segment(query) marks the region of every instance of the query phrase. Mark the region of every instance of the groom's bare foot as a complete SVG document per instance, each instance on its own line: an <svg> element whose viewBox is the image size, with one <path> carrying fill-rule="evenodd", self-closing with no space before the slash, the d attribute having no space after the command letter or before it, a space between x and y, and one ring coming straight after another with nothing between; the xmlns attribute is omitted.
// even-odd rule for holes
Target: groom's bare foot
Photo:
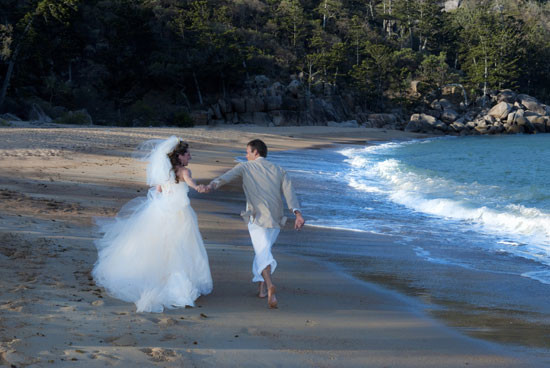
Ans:
<svg viewBox="0 0 550 368"><path fill-rule="evenodd" d="M268 288L268 305L270 309L273 309L278 308L278 302L275 294L276 290L275 286L272 285L272 286Z"/></svg>
<svg viewBox="0 0 550 368"><path fill-rule="evenodd" d="M264 282L260 282L259 286L258 295L259 298L264 298L268 296L268 293Z"/></svg>

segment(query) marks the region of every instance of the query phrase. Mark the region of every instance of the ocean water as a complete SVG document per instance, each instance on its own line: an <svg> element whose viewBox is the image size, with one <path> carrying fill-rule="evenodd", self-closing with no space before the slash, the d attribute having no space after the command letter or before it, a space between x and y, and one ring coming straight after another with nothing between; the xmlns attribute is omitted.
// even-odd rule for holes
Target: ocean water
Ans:
<svg viewBox="0 0 550 368"><path fill-rule="evenodd" d="M390 142L371 145L271 153L269 158L286 168L292 176L309 225L381 234L388 237L419 260L441 267L456 267L468 270L515 276L545 286L550 284L550 135L513 135L503 136L449 137L403 142ZM360 256L368 254L368 249L356 245L352 248L341 245L327 251L334 253Z"/></svg>

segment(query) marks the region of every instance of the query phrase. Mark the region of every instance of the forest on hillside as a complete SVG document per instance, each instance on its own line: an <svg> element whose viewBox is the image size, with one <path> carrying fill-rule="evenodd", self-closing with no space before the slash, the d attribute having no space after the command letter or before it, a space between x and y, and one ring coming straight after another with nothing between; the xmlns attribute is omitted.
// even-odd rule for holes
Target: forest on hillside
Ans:
<svg viewBox="0 0 550 368"><path fill-rule="evenodd" d="M0 5L0 111L26 117L32 106L37 105L51 117L59 117L68 111L86 109L97 124L145 125L156 124L187 125L191 110L207 109L209 104L245 90L250 80L259 74L286 85L293 80L300 80L304 95L322 94L328 85L337 93L351 94L366 109L375 112L396 107L411 109L422 101L418 94L411 94L411 83L415 80L421 94L436 93L448 84L462 84L473 102L495 89L510 89L531 95L546 103L550 103L550 2L540 0L471 0L444 2L432 0L1 0ZM448 2L460 5L445 9Z"/></svg>

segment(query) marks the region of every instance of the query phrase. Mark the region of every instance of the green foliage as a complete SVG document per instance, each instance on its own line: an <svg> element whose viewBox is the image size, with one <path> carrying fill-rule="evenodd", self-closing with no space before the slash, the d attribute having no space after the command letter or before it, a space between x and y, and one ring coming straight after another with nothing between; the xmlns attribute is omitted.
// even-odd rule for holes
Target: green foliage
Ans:
<svg viewBox="0 0 550 368"><path fill-rule="evenodd" d="M0 60L8 60L12 53L11 47L13 40L12 36L13 32L13 26L9 24L8 25L0 24Z"/></svg>
<svg viewBox="0 0 550 368"><path fill-rule="evenodd" d="M444 85L456 82L457 76L446 62L446 54L442 52L438 55L429 55L425 56L420 65L420 74L421 80L433 89L440 90Z"/></svg>
<svg viewBox="0 0 550 368"><path fill-rule="evenodd" d="M525 52L524 37L525 30L521 21L506 15L499 11L495 12L489 5L485 4L474 8L463 8L456 13L455 21L458 25L460 44L460 50L459 59L461 63L461 69L467 74L470 87L474 89L483 88L487 89L517 88L524 63Z"/></svg>
<svg viewBox="0 0 550 368"><path fill-rule="evenodd" d="M281 0L275 14L275 18L279 29L278 35L282 38L288 40L295 53L299 42L300 42L305 31L304 26L306 22L304 11L299 0Z"/></svg>
<svg viewBox="0 0 550 368"><path fill-rule="evenodd" d="M384 96L384 92L390 84L390 75L393 70L394 60L391 48L381 44L375 44L368 42L364 46L364 59L360 65L354 65L350 74L354 80L357 87L371 100L380 105Z"/></svg>
<svg viewBox="0 0 550 368"><path fill-rule="evenodd" d="M193 120L187 112L183 111L178 111L174 116L174 118L172 122L172 125L185 128L194 126L194 122Z"/></svg>
<svg viewBox="0 0 550 368"><path fill-rule="evenodd" d="M83 125L89 125L92 123L90 117L86 111L80 110L78 111L71 111L58 118L54 120L54 123L62 124Z"/></svg>
<svg viewBox="0 0 550 368"><path fill-rule="evenodd" d="M382 108L390 102L408 103L410 81L418 80L432 92L451 82L461 82L478 97L489 89L512 88L550 101L550 4L541 2L504 0L464 1L459 9L447 13L441 11L441 2L434 0L316 0L191 0L187 1L169 0L3 0L0 4L0 80L5 80L11 62L13 68L6 99L22 106L31 96L71 110L86 108L96 121L115 121L127 124L187 124L190 119L176 112L199 108L247 88L247 79L259 73L284 84L297 77L302 79L310 94L322 90L321 86L328 84L339 87L335 91L357 94L373 108Z"/></svg>

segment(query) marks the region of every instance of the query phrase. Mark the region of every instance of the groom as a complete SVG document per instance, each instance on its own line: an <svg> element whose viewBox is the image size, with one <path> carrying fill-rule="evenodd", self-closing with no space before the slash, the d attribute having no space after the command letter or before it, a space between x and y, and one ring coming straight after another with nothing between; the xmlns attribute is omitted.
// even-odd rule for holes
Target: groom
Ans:
<svg viewBox="0 0 550 368"><path fill-rule="evenodd" d="M291 209L296 217L294 226L296 230L300 230L305 222L300 210L298 200L293 189L292 184L285 170L267 160L267 147L263 141L256 139L248 143L246 149L247 162L240 163L226 173L212 181L206 188L207 192L218 189L223 185L237 179L242 178L246 201L246 211L240 213L247 223L255 254L253 265L253 282L260 282L258 296L262 298L268 296L268 304L270 308L277 308L276 289L272 282L271 275L275 270L277 263L271 254L271 249L278 236L280 229L285 223L287 219L283 214L283 193L290 211Z"/></svg>

